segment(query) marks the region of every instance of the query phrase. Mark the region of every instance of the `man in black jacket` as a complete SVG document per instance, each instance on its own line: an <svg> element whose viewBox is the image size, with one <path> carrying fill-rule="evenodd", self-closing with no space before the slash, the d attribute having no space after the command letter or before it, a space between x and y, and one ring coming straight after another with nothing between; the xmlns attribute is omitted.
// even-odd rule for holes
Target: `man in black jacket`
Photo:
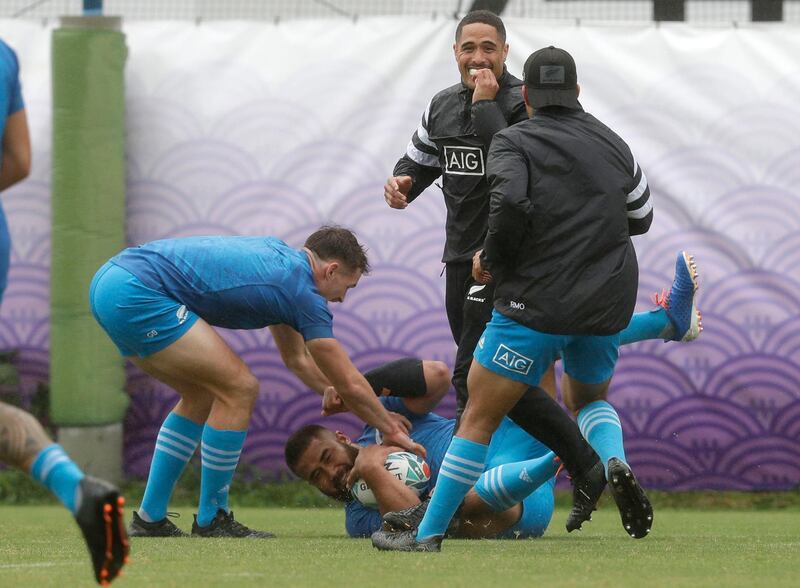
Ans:
<svg viewBox="0 0 800 588"><path fill-rule="evenodd" d="M505 66L508 49L505 27L498 16L488 11L474 11L466 15L457 26L453 49L461 78L460 82L437 93L430 102L417 129L384 188L384 197L390 207L402 210L440 176L447 210L446 241L443 257L446 269L446 308L452 334L459 347L452 376L460 414L466 404L467 392L466 380L476 344L490 317L494 283L477 283L471 278L473 254L483 246L489 214L489 189L485 168L486 156L495 133L527 118L522 92L522 81L510 74ZM588 517L605 484L599 458L582 437L577 426L536 383L508 414L521 428L544 443L560 457L574 481L576 509L566 523L569 530L579 527ZM542 385L555 394L554 378L550 369Z"/></svg>
<svg viewBox="0 0 800 588"><path fill-rule="evenodd" d="M653 217L646 178L625 142L579 106L575 62L566 51L550 47L534 52L525 63L523 96L531 119L499 132L494 138L487 158L491 197L489 227L482 254L475 260L474 277L489 272L496 283L495 311L476 349L468 380L470 395L461 425L444 458L436 491L416 532L374 534L372 543L381 550L438 551L445 529L459 503L482 471L488 441L503 418L557 357L563 358L566 383L565 398L585 424L584 434L600 454L627 532L634 538L645 537L652 525L652 508L625 460L619 419L612 407L604 400L618 355L619 334L632 316L638 285L638 266L630 236L647 232ZM692 265L687 259L688 281L693 282Z"/></svg>

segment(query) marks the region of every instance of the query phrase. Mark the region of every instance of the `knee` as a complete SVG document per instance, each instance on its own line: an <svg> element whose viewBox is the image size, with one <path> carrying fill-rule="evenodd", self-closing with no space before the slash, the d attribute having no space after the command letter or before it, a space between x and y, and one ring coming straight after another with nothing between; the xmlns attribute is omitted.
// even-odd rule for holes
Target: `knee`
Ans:
<svg viewBox="0 0 800 588"><path fill-rule="evenodd" d="M449 388L450 384L450 371L445 363L438 361L426 362L425 371L426 381L429 391L434 394L443 396Z"/></svg>
<svg viewBox="0 0 800 588"><path fill-rule="evenodd" d="M220 397L225 403L240 409L245 409L251 412L255 406L259 394L260 384L258 379L248 369L230 382L223 392Z"/></svg>

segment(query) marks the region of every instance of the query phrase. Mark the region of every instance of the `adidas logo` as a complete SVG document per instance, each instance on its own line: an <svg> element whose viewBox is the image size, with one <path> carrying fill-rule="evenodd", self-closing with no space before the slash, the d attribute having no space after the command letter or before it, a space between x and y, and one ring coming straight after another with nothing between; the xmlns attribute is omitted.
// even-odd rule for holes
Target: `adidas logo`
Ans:
<svg viewBox="0 0 800 588"><path fill-rule="evenodd" d="M524 467L523 470L520 472L519 479L527 483L532 483L532 480L528 474L526 469Z"/></svg>

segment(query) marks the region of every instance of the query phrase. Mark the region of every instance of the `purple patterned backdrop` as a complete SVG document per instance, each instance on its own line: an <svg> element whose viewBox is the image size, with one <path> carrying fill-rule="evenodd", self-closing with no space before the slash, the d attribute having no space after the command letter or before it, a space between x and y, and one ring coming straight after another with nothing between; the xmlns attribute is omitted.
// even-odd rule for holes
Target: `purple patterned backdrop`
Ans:
<svg viewBox="0 0 800 588"><path fill-rule="evenodd" d="M510 69L518 72L529 50L554 42L571 50L579 65L584 105L628 139L648 175L657 210L651 233L636 240L641 269L639 310L650 308L649 295L670 284L676 251L686 248L695 254L700 269L705 333L692 345L649 341L624 348L610 396L624 422L629 457L647 486L661 488L780 489L800 483L800 108L800 40L787 29L603 28L552 27L545 32L527 21L510 19ZM354 228L369 248L374 271L335 311L335 332L362 370L407 354L453 362L454 349L445 318L441 272L444 208L439 191L433 187L406 211L391 211L382 200L382 185L434 91L457 81L449 50L454 25L451 21L368 19L357 22L310 21L272 25L240 23L133 23L126 25L130 54L127 72L129 242L198 234L272 234L296 246L318 225L331 220ZM24 387L47 379L49 227L49 31L38 24L0 22L0 34L19 50L35 149L34 177L2 196L15 240L10 285L0 315L0 343L19 349ZM261 380L262 391L245 448L245 461L275 473L283 470L282 444L288 433L306 423L319 422L319 400L284 368L268 332L224 332L225 337ZM130 367L128 385L132 401L125 423L125 464L130 476L146 475L158 427L176 399L175 394ZM346 414L323 422L353 434L359 426ZM451 394L441 409L449 415L454 403ZM773 55L765 65L756 56Z"/></svg>

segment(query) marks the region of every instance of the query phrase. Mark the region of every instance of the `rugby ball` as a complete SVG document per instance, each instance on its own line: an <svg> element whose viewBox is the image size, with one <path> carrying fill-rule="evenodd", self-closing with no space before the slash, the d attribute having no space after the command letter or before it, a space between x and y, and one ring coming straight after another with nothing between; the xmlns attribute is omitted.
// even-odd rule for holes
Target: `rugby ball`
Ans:
<svg viewBox="0 0 800 588"><path fill-rule="evenodd" d="M395 452L388 455L384 464L385 469L391 473L414 491L420 497L427 489L431 474L429 465L420 457L410 452ZM351 489L351 497L366 507L377 507L377 501L372 491L363 479L358 479Z"/></svg>

